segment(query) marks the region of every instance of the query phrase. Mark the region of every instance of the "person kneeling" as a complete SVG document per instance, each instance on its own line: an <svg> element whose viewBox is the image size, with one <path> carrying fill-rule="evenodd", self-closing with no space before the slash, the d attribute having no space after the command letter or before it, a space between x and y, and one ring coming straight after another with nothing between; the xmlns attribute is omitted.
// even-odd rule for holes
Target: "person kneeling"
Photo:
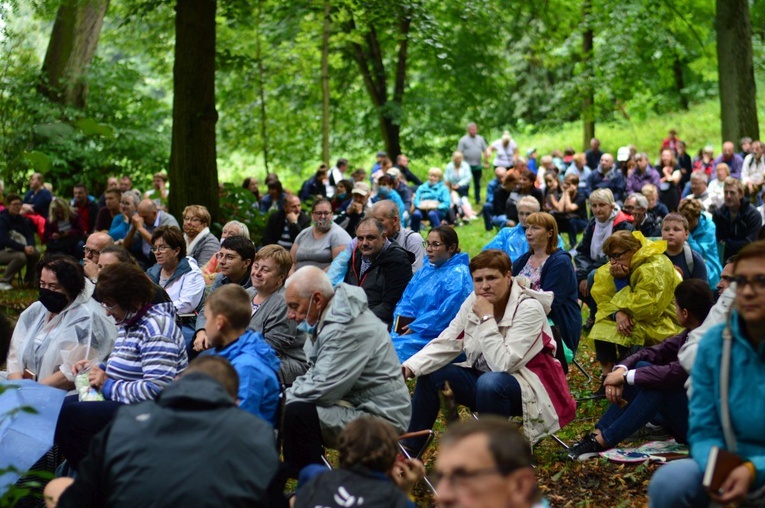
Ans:
<svg viewBox="0 0 765 508"><path fill-rule="evenodd" d="M448 380L454 393L456 402L482 414L486 413L504 416L523 416L523 427L529 440L534 442L563 427L574 418L575 403L570 393L561 365L555 358L556 345L546 316L553 299L552 293L535 291L525 288L512 278L510 258L504 251L492 249L481 252L470 261L474 289L446 330L402 365L404 377L418 377L412 403L413 411L409 432L433 428L439 409L438 392ZM420 449L423 440L413 439L405 443L413 449ZM450 363L464 352L467 360L456 364Z"/></svg>
<svg viewBox="0 0 765 508"><path fill-rule="evenodd" d="M678 320L685 329L681 333L669 338L654 346L643 349L625 359L608 374L604 381L606 396L612 404L595 426L595 430L570 448L567 455L570 460L584 460L596 456L602 451L615 446L638 430L659 414L677 441L686 442L688 429L688 400L684 387L688 375L678 360L678 352L685 343L691 330L701 326L714 301L706 280L690 279L679 284L675 290L675 306Z"/></svg>

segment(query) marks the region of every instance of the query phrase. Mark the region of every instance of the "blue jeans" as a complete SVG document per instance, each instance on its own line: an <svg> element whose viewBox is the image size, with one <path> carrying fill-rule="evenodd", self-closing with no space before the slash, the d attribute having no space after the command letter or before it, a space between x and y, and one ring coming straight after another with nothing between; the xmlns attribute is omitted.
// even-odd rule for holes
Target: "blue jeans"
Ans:
<svg viewBox="0 0 765 508"><path fill-rule="evenodd" d="M660 467L654 474L648 487L649 504L650 508L685 508L704 507L708 506L710 500L702 484L703 472L697 462L693 459L684 459L674 461Z"/></svg>
<svg viewBox="0 0 765 508"><path fill-rule="evenodd" d="M630 403L623 409L612 403L595 426L601 433L603 438L609 447L615 447L623 440L641 428L659 413L662 417L664 423L678 441L686 442L688 429L688 398L683 387L666 390L660 390L625 384L622 397ZM649 367L651 363L642 361L637 364L636 368Z"/></svg>
<svg viewBox="0 0 765 508"><path fill-rule="evenodd" d="M419 209L415 209L411 218L411 229L416 232L419 232L421 227L421 222L423 219L423 213L427 213L427 217L431 224L431 228L433 228L441 225L441 220L446 216L445 212L438 210L431 210L424 212Z"/></svg>
<svg viewBox="0 0 765 508"><path fill-rule="evenodd" d="M433 428L440 408L439 392L443 387L445 382L448 381L458 404L469 407L472 411L509 417L522 415L522 402L520 385L512 375L504 372L492 372L484 373L475 369L460 367L450 364L428 375L420 377L417 382L412 401L413 412L409 428L410 432ZM420 449L426 438L418 438L405 443L413 449Z"/></svg>

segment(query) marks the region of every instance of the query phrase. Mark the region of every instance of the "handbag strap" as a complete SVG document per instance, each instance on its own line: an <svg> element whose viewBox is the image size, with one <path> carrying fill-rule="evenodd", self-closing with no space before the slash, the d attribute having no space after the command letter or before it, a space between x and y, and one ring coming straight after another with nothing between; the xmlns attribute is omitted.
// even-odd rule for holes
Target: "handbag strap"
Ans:
<svg viewBox="0 0 765 508"><path fill-rule="evenodd" d="M721 418L722 428L727 450L733 453L737 453L737 445L730 415L730 403L729 399L730 383L730 371L732 351L732 343L731 318L729 313L722 336L722 351L720 369L720 388L721 410Z"/></svg>

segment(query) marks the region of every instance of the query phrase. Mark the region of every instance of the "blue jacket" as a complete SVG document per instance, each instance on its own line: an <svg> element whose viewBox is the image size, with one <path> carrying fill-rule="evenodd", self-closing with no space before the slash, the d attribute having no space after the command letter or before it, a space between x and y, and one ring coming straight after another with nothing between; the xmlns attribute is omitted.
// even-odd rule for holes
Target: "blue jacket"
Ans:
<svg viewBox="0 0 765 508"><path fill-rule="evenodd" d="M737 311L733 311L730 322L733 339L729 396L731 420L737 443L737 454L753 463L757 473L754 487L759 488L765 484L765 399L765 344L760 344L757 352L746 338L742 322ZM692 392L689 409L689 439L691 455L704 472L706 467L709 450L714 446L725 448L720 409L720 367L722 351L722 334L726 323L720 323L706 333L699 344L694 366L691 372Z"/></svg>
<svg viewBox="0 0 765 508"><path fill-rule="evenodd" d="M408 326L412 333L400 335L393 330L390 333L397 355L402 363L421 349L431 340L440 334L457 314L462 304L473 290L472 278L469 269L469 256L465 253L458 253L438 267L429 262L425 263L421 269L417 271L408 285L394 311L394 325L398 316L412 317L416 318Z"/></svg>
<svg viewBox="0 0 765 508"><path fill-rule="evenodd" d="M578 302L578 287L574 265L570 253L560 248L551 254L542 267L540 281L542 290L554 292L554 297L551 310L547 315L559 329L562 339L572 352L576 352L581 334L582 324L581 312ZM529 260L531 253L527 252L513 263L513 275L517 276Z"/></svg>
<svg viewBox="0 0 765 508"><path fill-rule="evenodd" d="M238 395L240 408L263 419L273 425L276 423L276 416L279 403L280 387L278 377L280 362L275 352L264 340L262 334L248 330L235 341L223 348L214 350L212 354L216 354L225 358L230 361L239 376L239 388Z"/></svg>
<svg viewBox="0 0 765 508"><path fill-rule="evenodd" d="M611 169L607 175L603 175L599 166L598 169L591 172L587 179L587 183L585 193L588 198L594 190L601 188L609 188L612 192L616 201L621 202L624 200L626 185L625 180L621 171L615 167Z"/></svg>
<svg viewBox="0 0 765 508"><path fill-rule="evenodd" d="M429 182L418 187L414 199L414 205L417 209L422 200L438 200L439 202L438 210L444 211L444 212L448 211L451 205L451 198L449 190L441 181L432 186L431 186Z"/></svg>
<svg viewBox="0 0 765 508"><path fill-rule="evenodd" d="M691 249L699 253L704 259L706 265L708 282L711 288L715 290L716 286L719 281L722 270L717 246L716 233L716 227L713 221L702 212L698 225L695 230L691 232L688 239L688 243Z"/></svg>
<svg viewBox="0 0 765 508"><path fill-rule="evenodd" d="M394 202L398 208L399 212L399 218L403 225L404 219L404 214L406 210L405 204L397 190L390 189L388 194L384 196L379 193L374 197L372 198L372 202L375 203L384 199L388 199Z"/></svg>
<svg viewBox="0 0 765 508"><path fill-rule="evenodd" d="M499 179L495 177L488 183L487 187L487 191L486 204L493 204L494 197L494 193L501 183Z"/></svg>
<svg viewBox="0 0 765 508"><path fill-rule="evenodd" d="M529 248L525 235L525 229L519 224L515 226L502 228L495 236L482 250L497 249L505 251L509 256L511 261L515 261L524 254L528 252ZM559 234L559 239L558 248L565 249L564 244L562 239Z"/></svg>

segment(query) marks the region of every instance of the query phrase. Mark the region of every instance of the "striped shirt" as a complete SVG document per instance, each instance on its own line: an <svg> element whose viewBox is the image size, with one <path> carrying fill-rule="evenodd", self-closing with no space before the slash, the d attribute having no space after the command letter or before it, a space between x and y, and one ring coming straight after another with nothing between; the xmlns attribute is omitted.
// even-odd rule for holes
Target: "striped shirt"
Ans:
<svg viewBox="0 0 765 508"><path fill-rule="evenodd" d="M105 398L127 404L154 399L180 373L188 366L188 359L182 334L175 321L172 303L160 303L154 305L135 322L128 326L120 325L114 349L107 362L106 371L108 378L102 389Z"/></svg>

